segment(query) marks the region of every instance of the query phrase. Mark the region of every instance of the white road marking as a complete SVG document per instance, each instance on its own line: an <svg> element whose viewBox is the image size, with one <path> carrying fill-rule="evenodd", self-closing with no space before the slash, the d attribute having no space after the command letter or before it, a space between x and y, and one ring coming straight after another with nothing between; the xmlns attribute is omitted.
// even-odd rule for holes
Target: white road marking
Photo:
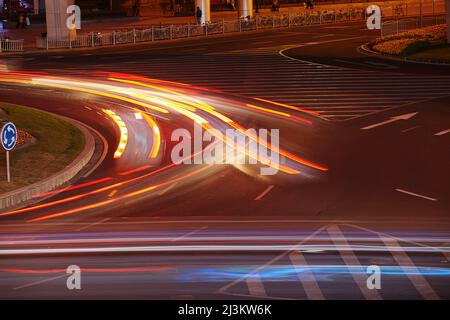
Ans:
<svg viewBox="0 0 450 320"><path fill-rule="evenodd" d="M334 34L321 34L323 35L318 35L311 37L314 38L321 38L334 36Z"/></svg>
<svg viewBox="0 0 450 320"><path fill-rule="evenodd" d="M134 113L136 119L138 120L142 120L143 118L141 113L139 112L135 112L137 113Z"/></svg>
<svg viewBox="0 0 450 320"><path fill-rule="evenodd" d="M413 126L415 127L411 127L403 130L400 132L405 133L411 131L412 131L421 127L422 126Z"/></svg>
<svg viewBox="0 0 450 320"><path fill-rule="evenodd" d="M425 199L432 201L437 201L437 199L430 197L426 196L411 192L401 189L395 189L396 191L413 196Z"/></svg>
<svg viewBox="0 0 450 320"><path fill-rule="evenodd" d="M179 237L173 239L170 241L174 242L184 239L192 235L208 228L207 226L203 226L205 227L201 227L197 229L187 233Z"/></svg>
<svg viewBox="0 0 450 320"><path fill-rule="evenodd" d="M410 113L392 117L388 120L378 123L361 128L363 130L368 130L382 126L388 124L401 120L408 120L418 114L418 112L413 112L415 113Z"/></svg>
<svg viewBox="0 0 450 320"><path fill-rule="evenodd" d="M178 182L174 182L174 183L170 185L166 188L162 190L158 193L158 196L162 196L163 195L169 191L173 188L178 184Z"/></svg>
<svg viewBox="0 0 450 320"><path fill-rule="evenodd" d="M259 276L259 275L256 274L246 279L246 284L247 284L250 295L260 297L266 297L267 295L263 284Z"/></svg>
<svg viewBox="0 0 450 320"><path fill-rule="evenodd" d="M350 61L338 59L333 59L333 60L338 62L345 63L349 64L362 66L366 67L370 67L369 66L363 63L361 63Z"/></svg>
<svg viewBox="0 0 450 320"><path fill-rule="evenodd" d="M258 196L253 200L258 201L260 200L271 191L274 187L274 185L271 185L269 186Z"/></svg>
<svg viewBox="0 0 450 320"><path fill-rule="evenodd" d="M441 131L433 135L437 136L441 136L444 135L448 133L450 133L450 129L446 129L448 130Z"/></svg>
<svg viewBox="0 0 450 320"><path fill-rule="evenodd" d="M281 259L293 251L298 250L298 247L305 243L316 236L318 234L323 231L326 227L327 226L323 226L318 229L300 242L298 243L290 249L285 251L276 257L272 259L266 263L256 268L256 269L224 286L218 290L221 293L225 293L225 291L242 281L248 278L249 276L257 274L260 271Z"/></svg>
<svg viewBox="0 0 450 320"><path fill-rule="evenodd" d="M420 272L409 257L405 251L390 252L400 267L406 272L408 277L423 298L433 300L439 300L440 298L436 293L431 287L427 280L420 274ZM387 247L400 247L399 243L393 239L389 238L381 238Z"/></svg>
<svg viewBox="0 0 450 320"><path fill-rule="evenodd" d="M366 283L367 279L365 275L366 272L360 263L358 259L353 253L352 251L344 250L339 250L341 257L347 266L355 267L355 269L360 269L353 273L352 272L352 277L360 289L365 298L371 300L379 300L382 298L376 290L369 290ZM336 246L339 247L342 245L349 246L348 242L345 238L343 234L337 225L334 225L327 228L327 230Z"/></svg>
<svg viewBox="0 0 450 320"><path fill-rule="evenodd" d="M101 224L105 222L106 222L112 218L107 217L109 218L105 218L101 220L90 224L80 228L75 231L82 231L94 226Z"/></svg>
<svg viewBox="0 0 450 320"><path fill-rule="evenodd" d="M23 285L13 288L13 290L17 290L30 287L41 284L45 283L58 279L62 278L67 276L67 274L62 274L64 275L61 275L54 277L38 281Z"/></svg>
<svg viewBox="0 0 450 320"><path fill-rule="evenodd" d="M297 251L298 252L292 252L289 257L294 266L297 270L297 274L300 281L307 295L308 299L313 300L324 300L324 296L312 272L308 269L308 265L302 253Z"/></svg>
<svg viewBox="0 0 450 320"><path fill-rule="evenodd" d="M395 66L389 64L377 62L367 61L366 63L381 67L391 69L396 69L399 67Z"/></svg>
<svg viewBox="0 0 450 320"><path fill-rule="evenodd" d="M450 252L443 252L444 255L447 261L450 262Z"/></svg>

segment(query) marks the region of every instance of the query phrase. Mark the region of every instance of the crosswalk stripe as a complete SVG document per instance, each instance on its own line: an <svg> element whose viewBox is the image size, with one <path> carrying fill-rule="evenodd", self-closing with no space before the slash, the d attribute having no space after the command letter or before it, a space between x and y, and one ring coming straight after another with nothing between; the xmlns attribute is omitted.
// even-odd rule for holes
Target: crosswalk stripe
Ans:
<svg viewBox="0 0 450 320"><path fill-rule="evenodd" d="M436 293L431 287L427 280L422 276L417 268L409 257L406 252L397 250L392 252L391 253L398 264L403 270L408 271L407 276L424 299L436 300L440 299ZM384 243L386 247L400 247L399 243L395 239L383 237L381 238Z"/></svg>
<svg viewBox="0 0 450 320"><path fill-rule="evenodd" d="M295 268L296 268L298 277L304 289L308 299L313 300L324 300L324 296L313 274L308 267L308 265L302 253L300 252L292 252L289 256L290 259Z"/></svg>
<svg viewBox="0 0 450 320"><path fill-rule="evenodd" d="M360 289L365 298L371 300L380 300L381 297L377 291L368 289L364 270L358 259L352 251L348 250L339 250L341 257L344 261L347 266L352 266L352 268L359 269L352 273L352 277ZM336 246L350 246L339 227L335 225L326 228Z"/></svg>
<svg viewBox="0 0 450 320"><path fill-rule="evenodd" d="M410 103L415 103L436 96L450 95L450 77L445 75L426 75L418 77L410 74L402 73L393 74L370 70L361 70L338 66L324 65L306 61L286 59L277 53L292 46L282 46L258 47L250 50L236 50L190 55L175 58L171 57L134 61L126 61L117 65L104 61L89 67L101 70L143 75L149 77L207 87L251 97L257 97L312 109L318 111L322 118L329 120L345 120Z"/></svg>
<svg viewBox="0 0 450 320"><path fill-rule="evenodd" d="M259 275L256 274L246 279L246 283L248 287L249 291L252 296L262 297L266 297L267 295L266 291L262 282L259 276Z"/></svg>

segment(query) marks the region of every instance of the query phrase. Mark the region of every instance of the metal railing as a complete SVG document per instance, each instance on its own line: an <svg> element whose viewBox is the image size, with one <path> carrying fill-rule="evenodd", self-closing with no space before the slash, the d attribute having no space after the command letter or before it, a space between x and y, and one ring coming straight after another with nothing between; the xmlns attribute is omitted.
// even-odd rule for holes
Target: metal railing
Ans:
<svg viewBox="0 0 450 320"><path fill-rule="evenodd" d="M37 38L36 47L45 49L60 48L95 47L134 43L167 40L203 36L236 32L242 32L263 29L271 29L295 26L300 26L362 20L366 18L365 8L349 8L333 11L313 11L302 13L270 15L263 15L248 19L225 20L209 23L205 25L188 24L186 25L172 25L152 26L144 28L138 28L122 30L116 30L109 32L92 32L88 34L80 35L75 39L69 40L55 40L44 38Z"/></svg>
<svg viewBox="0 0 450 320"><path fill-rule="evenodd" d="M408 30L435 25L442 24L446 24L446 16L442 15L436 15L438 16L429 17L401 19L387 21L382 23L381 34L382 36L400 33Z"/></svg>
<svg viewBox="0 0 450 320"><path fill-rule="evenodd" d="M23 50L23 46L24 40L14 40L4 39L0 39L0 53L3 52L22 52Z"/></svg>
<svg viewBox="0 0 450 320"><path fill-rule="evenodd" d="M205 25L188 24L182 25L164 25L122 30L116 30L109 32L93 32L79 36L75 39L71 40L53 40L45 38L38 38L36 43L37 47L46 49L61 48L94 47L176 39L204 36L237 32L241 32L264 29L286 28L290 27L336 23L350 21L364 21L367 17L366 10L366 6L361 7L349 6L349 7L336 10L309 10L295 13L271 15L262 15L249 19L224 20L209 23ZM411 12L416 10L408 10L408 3L382 7L383 18L395 18L406 17ZM387 21L383 25L385 30L389 32L398 32L411 26L406 26L408 22L400 23ZM435 6L433 6L433 13L435 10ZM413 22L409 22L412 26Z"/></svg>

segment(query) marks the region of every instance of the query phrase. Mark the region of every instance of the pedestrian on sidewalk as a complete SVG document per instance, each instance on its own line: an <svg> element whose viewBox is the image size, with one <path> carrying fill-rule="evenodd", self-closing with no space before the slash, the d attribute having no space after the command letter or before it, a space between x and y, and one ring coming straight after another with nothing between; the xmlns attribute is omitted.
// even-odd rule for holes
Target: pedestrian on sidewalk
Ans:
<svg viewBox="0 0 450 320"><path fill-rule="evenodd" d="M201 23L202 11L200 8L200 7L197 6L195 13L196 23L199 24Z"/></svg>
<svg viewBox="0 0 450 320"><path fill-rule="evenodd" d="M27 13L25 16L25 23L26 27L27 27L31 26L31 22L29 17Z"/></svg>
<svg viewBox="0 0 450 320"><path fill-rule="evenodd" d="M272 2L271 11L275 11L278 12L280 7L279 1L277 0L273 0Z"/></svg>
<svg viewBox="0 0 450 320"><path fill-rule="evenodd" d="M306 9L313 9L314 7L313 1L311 0L306 0L305 5Z"/></svg>
<svg viewBox="0 0 450 320"><path fill-rule="evenodd" d="M260 0L254 0L255 6L255 13L259 13L260 5Z"/></svg>
<svg viewBox="0 0 450 320"><path fill-rule="evenodd" d="M16 26L17 29L21 28L25 28L25 18L23 14L20 14L17 25Z"/></svg>

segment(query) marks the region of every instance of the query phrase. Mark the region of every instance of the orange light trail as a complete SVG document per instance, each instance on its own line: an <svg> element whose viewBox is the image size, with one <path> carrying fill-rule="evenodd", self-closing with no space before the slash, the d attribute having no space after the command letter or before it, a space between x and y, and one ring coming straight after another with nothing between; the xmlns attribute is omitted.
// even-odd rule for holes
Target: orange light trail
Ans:
<svg viewBox="0 0 450 320"><path fill-rule="evenodd" d="M256 100L268 103L282 107L290 109L307 113L313 115L318 116L321 115L317 112L302 108L297 107L282 103L276 102L273 101L260 98L253 98Z"/></svg>
<svg viewBox="0 0 450 320"><path fill-rule="evenodd" d="M106 177L108 178L98 179L100 180L91 181L86 183L73 186L61 189L48 192L32 196L34 197L32 198L38 198L56 194L58 193L70 191L75 190L86 187L98 184L109 181L113 179L112 177Z"/></svg>
<svg viewBox="0 0 450 320"><path fill-rule="evenodd" d="M90 191L86 193L70 197L35 206L4 213L0 213L0 217L3 216L8 216L37 210L61 204L80 199L93 195L97 194L129 184L133 182L141 180L167 170L178 165L173 163L172 163L149 173L124 181L108 186L94 190ZM213 147L216 143L212 143L204 149L182 159L181 158L181 162L194 157L202 153L206 150Z"/></svg>
<svg viewBox="0 0 450 320"><path fill-rule="evenodd" d="M145 103L132 99L131 99L117 95L90 89L82 88L75 86L59 84L57 80L49 79L33 78L31 83L35 84L49 86L57 88L77 91L91 94L110 98L126 102L156 111L167 114L168 112L167 110ZM85 83L87 84L94 85L91 83ZM83 81L79 84L83 85Z"/></svg>
<svg viewBox="0 0 450 320"><path fill-rule="evenodd" d="M225 122L235 128L239 130L250 138L259 143L257 138L247 134L245 129L227 117L213 110L214 108L206 104L192 103L198 108ZM280 149L276 152L296 162L321 171L327 171L328 169L324 167L303 159L288 152ZM188 117L195 122L201 125L205 130L209 128L204 125L208 122L202 118L198 119L197 116L188 111L184 112L177 108L176 110ZM263 159L258 155L253 154L247 150L239 150L237 151L243 152L248 156L262 163L273 167L268 159ZM277 169L290 174L299 174L299 170L292 169L285 166L277 165ZM265 111L274 113L288 117L292 115L285 113L253 105L249 105L255 108ZM158 99L158 102L162 103L170 108L176 107L165 101ZM133 84L139 86L145 86L147 85L137 81L133 81ZM217 138L229 145L229 143L221 137L214 135ZM262 144L272 150L274 148L269 144ZM236 145L230 145L236 150ZM292 108L299 109L299 108L292 107Z"/></svg>
<svg viewBox="0 0 450 320"><path fill-rule="evenodd" d="M153 143L152 148L149 154L150 159L151 158L156 158L159 152L159 151L161 144L161 135L160 130L157 124L150 116L145 113L140 113L147 122L151 128L153 132Z"/></svg>
<svg viewBox="0 0 450 320"><path fill-rule="evenodd" d="M212 165L208 165L199 169L184 175L167 181L162 183L141 189L127 194L113 199L107 200L82 207L77 208L65 211L44 216L28 220L26 222L37 222L59 217L64 216L82 211L96 208L119 201L125 200L129 198L137 196L153 190L182 180L188 178L209 168Z"/></svg>

